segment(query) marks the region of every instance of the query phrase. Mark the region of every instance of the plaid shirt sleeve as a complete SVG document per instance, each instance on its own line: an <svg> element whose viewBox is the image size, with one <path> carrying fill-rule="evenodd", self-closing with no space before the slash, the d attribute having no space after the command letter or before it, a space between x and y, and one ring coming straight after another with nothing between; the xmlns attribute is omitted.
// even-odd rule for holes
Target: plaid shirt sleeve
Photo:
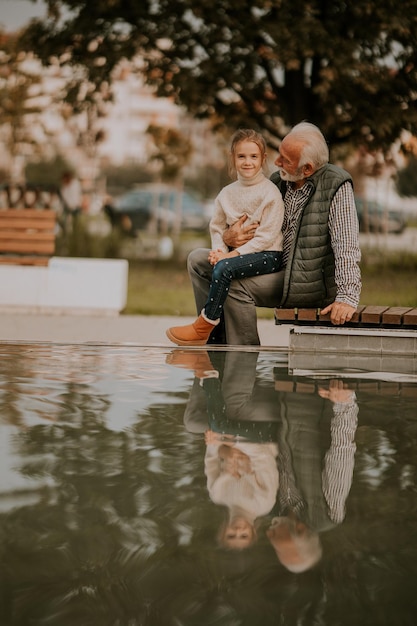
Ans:
<svg viewBox="0 0 417 626"><path fill-rule="evenodd" d="M359 245L359 227L352 185L346 181L337 191L330 206L329 227L332 247L335 259L335 279L337 287L336 301L346 303L356 308L359 303L361 288L361 275L359 265L361 255Z"/></svg>

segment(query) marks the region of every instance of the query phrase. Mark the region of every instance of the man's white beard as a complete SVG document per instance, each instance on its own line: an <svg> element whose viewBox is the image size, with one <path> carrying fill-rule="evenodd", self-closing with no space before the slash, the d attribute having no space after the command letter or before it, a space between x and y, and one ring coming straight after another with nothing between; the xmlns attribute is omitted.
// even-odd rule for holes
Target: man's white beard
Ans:
<svg viewBox="0 0 417 626"><path fill-rule="evenodd" d="M279 168L279 173L281 177L281 179L290 182L297 182L304 179L305 177L301 174L296 174L292 175L285 171L283 168ZM301 169L300 167L299 170Z"/></svg>

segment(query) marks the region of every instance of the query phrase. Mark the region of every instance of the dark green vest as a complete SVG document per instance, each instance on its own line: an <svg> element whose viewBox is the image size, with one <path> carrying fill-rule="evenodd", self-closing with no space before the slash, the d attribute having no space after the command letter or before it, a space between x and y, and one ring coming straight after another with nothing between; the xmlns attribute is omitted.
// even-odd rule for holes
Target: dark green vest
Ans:
<svg viewBox="0 0 417 626"><path fill-rule="evenodd" d="M334 165L328 164L321 168L305 181L310 187L310 191L307 201L300 214L285 272L283 294L280 306L289 308L296 307L323 307L333 302L336 296L334 257L331 245L328 225L330 206L332 200L339 187L348 180L352 185L352 180L348 172ZM282 180L277 171L270 178L278 186L284 198L286 191L286 182Z"/></svg>

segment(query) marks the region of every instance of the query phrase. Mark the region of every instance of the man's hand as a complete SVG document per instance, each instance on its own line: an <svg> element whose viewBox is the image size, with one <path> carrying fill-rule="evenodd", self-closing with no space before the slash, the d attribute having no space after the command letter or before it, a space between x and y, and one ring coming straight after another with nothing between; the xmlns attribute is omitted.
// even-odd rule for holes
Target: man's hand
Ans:
<svg viewBox="0 0 417 626"><path fill-rule="evenodd" d="M254 237L256 230L259 225L259 222L253 222L247 225L244 224L248 220L248 215L244 215L236 222L226 230L223 236L224 243L230 248L236 248L250 241Z"/></svg>
<svg viewBox="0 0 417 626"><path fill-rule="evenodd" d="M320 397L328 399L333 403L349 403L353 401L354 397L354 392L348 388L346 384L342 380L338 379L333 379L329 381L329 388L327 389L320 387L318 391Z"/></svg>
<svg viewBox="0 0 417 626"><path fill-rule="evenodd" d="M340 302L334 302L321 310L321 314L326 314L330 312L330 317L332 324L337 325L342 325L346 322L350 321L352 317L356 311L356 308L346 303Z"/></svg>
<svg viewBox="0 0 417 626"><path fill-rule="evenodd" d="M239 478L247 474L253 473L250 457L237 448L226 445L222 445L219 449L219 457L223 462L223 470L236 478Z"/></svg>

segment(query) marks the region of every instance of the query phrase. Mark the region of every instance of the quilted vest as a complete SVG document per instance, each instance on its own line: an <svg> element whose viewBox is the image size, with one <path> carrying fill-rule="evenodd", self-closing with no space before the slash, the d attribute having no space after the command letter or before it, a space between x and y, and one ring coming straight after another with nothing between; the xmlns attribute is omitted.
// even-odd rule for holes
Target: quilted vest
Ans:
<svg viewBox="0 0 417 626"><path fill-rule="evenodd" d="M306 202L300 213L285 272L283 294L280 305L287 308L300 307L323 307L333 302L336 296L336 291L334 257L331 245L328 225L330 206L332 200L339 187L348 180L352 185L352 180L348 172L331 164L326 164L305 181L310 187L310 192ZM274 173L270 179L278 186L284 198L286 191L286 181L282 180L278 173Z"/></svg>

